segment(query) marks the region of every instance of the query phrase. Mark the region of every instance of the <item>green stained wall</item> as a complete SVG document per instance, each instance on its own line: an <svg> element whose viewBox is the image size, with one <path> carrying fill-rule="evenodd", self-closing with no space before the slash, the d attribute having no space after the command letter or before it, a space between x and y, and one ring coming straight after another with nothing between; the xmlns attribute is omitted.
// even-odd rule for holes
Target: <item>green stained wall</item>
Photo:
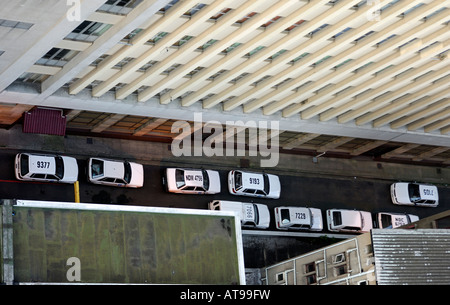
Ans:
<svg viewBox="0 0 450 305"><path fill-rule="evenodd" d="M171 214L139 212L73 210L14 206L13 224L14 240L14 282L68 282L66 274L70 267L65 264L70 257L80 258L81 268L81 282L96 283L151 283L184 284L228 284L239 283L239 266L234 217Z"/></svg>

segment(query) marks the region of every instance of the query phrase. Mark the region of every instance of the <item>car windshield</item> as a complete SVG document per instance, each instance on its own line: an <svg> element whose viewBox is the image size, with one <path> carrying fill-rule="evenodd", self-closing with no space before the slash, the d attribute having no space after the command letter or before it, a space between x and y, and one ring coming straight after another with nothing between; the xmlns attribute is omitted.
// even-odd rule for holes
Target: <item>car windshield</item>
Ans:
<svg viewBox="0 0 450 305"><path fill-rule="evenodd" d="M203 187L206 191L207 190L209 189L209 185L210 183L208 174L206 170L202 170L203 180Z"/></svg>
<svg viewBox="0 0 450 305"><path fill-rule="evenodd" d="M253 205L254 211L255 220L254 218L256 224L259 224L259 212L257 207L254 203Z"/></svg>
<svg viewBox="0 0 450 305"><path fill-rule="evenodd" d="M408 191L410 198L411 202L415 202L421 199L420 197L419 186L418 184L408 184Z"/></svg>
<svg viewBox="0 0 450 305"><path fill-rule="evenodd" d="M63 159L59 156L57 157L55 157L56 169L56 170L55 174L58 179L62 179L64 175L64 164Z"/></svg>
<svg viewBox="0 0 450 305"><path fill-rule="evenodd" d="M20 157L20 167L21 175L25 176L26 175L29 173L29 156L24 154L23 153Z"/></svg>
<svg viewBox="0 0 450 305"><path fill-rule="evenodd" d="M381 214L381 220L382 228L388 228L392 227L392 217L389 215L385 214Z"/></svg>
<svg viewBox="0 0 450 305"><path fill-rule="evenodd" d="M92 159L91 167L92 175L93 178L97 178L103 176L104 174L104 162L100 160L96 159Z"/></svg>
<svg viewBox="0 0 450 305"><path fill-rule="evenodd" d="M280 210L281 218L281 223L286 224L284 223L289 223L290 221L290 214L288 209L282 209Z"/></svg>
<svg viewBox="0 0 450 305"><path fill-rule="evenodd" d="M177 188L181 188L182 187L185 185L184 175L184 171L179 169L176 169L175 172L175 176L176 184Z"/></svg>
<svg viewBox="0 0 450 305"><path fill-rule="evenodd" d="M124 162L124 180L127 184L130 183L131 179L132 172L130 163L128 162Z"/></svg>
<svg viewBox="0 0 450 305"><path fill-rule="evenodd" d="M269 179L267 174L265 174L263 175L264 183L264 190L265 194L269 194L270 188L269 183Z"/></svg>
<svg viewBox="0 0 450 305"><path fill-rule="evenodd" d="M242 186L242 173L237 171L236 170L234 179L235 181L235 186L236 190L240 189Z"/></svg>
<svg viewBox="0 0 450 305"><path fill-rule="evenodd" d="M337 225L342 225L342 219L341 212L333 212L333 221L334 225L339 226Z"/></svg>

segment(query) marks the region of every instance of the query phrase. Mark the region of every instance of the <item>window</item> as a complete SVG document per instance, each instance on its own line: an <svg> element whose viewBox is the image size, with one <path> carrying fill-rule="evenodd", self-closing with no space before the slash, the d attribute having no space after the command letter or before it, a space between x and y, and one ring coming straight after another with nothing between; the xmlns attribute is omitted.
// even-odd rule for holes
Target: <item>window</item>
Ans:
<svg viewBox="0 0 450 305"><path fill-rule="evenodd" d="M36 64L40 65L51 66L63 67L65 64L77 54L78 54L78 51L75 51L67 49L55 48L50 49L45 55L36 62Z"/></svg>
<svg viewBox="0 0 450 305"><path fill-rule="evenodd" d="M109 183L115 183L115 179L114 178L110 178L106 177L100 180L101 181Z"/></svg>
<svg viewBox="0 0 450 305"><path fill-rule="evenodd" d="M45 179L45 174L33 174L32 173L31 178L40 179Z"/></svg>
<svg viewBox="0 0 450 305"><path fill-rule="evenodd" d="M142 2L142 0L108 0L106 3L101 6L98 10L100 12L106 12L111 14L126 15L134 8Z"/></svg>
<svg viewBox="0 0 450 305"><path fill-rule="evenodd" d="M281 221L284 225L285 224L290 222L290 214L288 209L281 209L280 212L281 217Z"/></svg>
<svg viewBox="0 0 450 305"><path fill-rule="evenodd" d="M24 176L28 174L29 172L29 156L27 155L22 154L20 158L20 167L21 175Z"/></svg>
<svg viewBox="0 0 450 305"><path fill-rule="evenodd" d="M207 170L202 170L203 180L203 186L205 190L209 189L209 177L206 171Z"/></svg>
<svg viewBox="0 0 450 305"><path fill-rule="evenodd" d="M88 21L84 21L68 35L67 34L66 39L81 41L85 41L92 42L96 40L100 36L105 33L108 29L113 26L110 24L106 24L98 22Z"/></svg>
<svg viewBox="0 0 450 305"><path fill-rule="evenodd" d="M103 171L103 161L94 159L92 161L91 169L93 178L97 178L103 176L104 172Z"/></svg>
<svg viewBox="0 0 450 305"><path fill-rule="evenodd" d="M254 219L255 223L259 223L259 211L256 205L254 204L253 203L254 215Z"/></svg>
<svg viewBox="0 0 450 305"><path fill-rule="evenodd" d="M340 253L338 254L333 256L333 263L336 264L341 263L345 261L345 253Z"/></svg>
<svg viewBox="0 0 450 305"><path fill-rule="evenodd" d="M313 274L306 276L307 285L311 285L317 283L316 274Z"/></svg>
<svg viewBox="0 0 450 305"><path fill-rule="evenodd" d="M264 174L263 176L264 184L264 190L265 194L269 194L270 188L269 183L269 179L267 175L268 174Z"/></svg>
<svg viewBox="0 0 450 305"><path fill-rule="evenodd" d="M30 23L17 21L2 19L0 19L0 26L12 28L17 29L21 29L28 30L35 24Z"/></svg>
<svg viewBox="0 0 450 305"><path fill-rule="evenodd" d="M55 174L57 179L62 179L64 176L64 166L63 159L60 157L56 157L55 160L56 166L56 170Z"/></svg>
<svg viewBox="0 0 450 305"><path fill-rule="evenodd" d="M392 228L391 216L387 214L383 214L381 215L381 219L382 227L385 228Z"/></svg>
<svg viewBox="0 0 450 305"><path fill-rule="evenodd" d="M416 202L420 200L420 198L419 185L415 184L409 184L408 187L408 191L411 202Z"/></svg>
<svg viewBox="0 0 450 305"><path fill-rule="evenodd" d="M333 212L333 222L335 226L342 225L342 219L341 212Z"/></svg>
<svg viewBox="0 0 450 305"><path fill-rule="evenodd" d="M130 184L131 178L132 173L130 164L127 162L125 162L124 165L124 179L123 177L124 182L128 184L129 182Z"/></svg>
<svg viewBox="0 0 450 305"><path fill-rule="evenodd" d="M284 272L280 273L277 273L275 276L277 284L278 283L284 282Z"/></svg>
<svg viewBox="0 0 450 305"><path fill-rule="evenodd" d="M312 262L304 265L305 267L305 273L315 272L316 270L316 266L315 262Z"/></svg>
<svg viewBox="0 0 450 305"><path fill-rule="evenodd" d="M235 172L234 176L235 180L235 186L236 190L239 190L242 186L242 173L240 172Z"/></svg>
<svg viewBox="0 0 450 305"><path fill-rule="evenodd" d="M335 276L338 276L343 275L347 273L347 267L346 265L342 265L334 268L334 272Z"/></svg>
<svg viewBox="0 0 450 305"><path fill-rule="evenodd" d="M184 186L185 185L184 176L184 171L182 170L177 169L175 170L175 174L176 184L177 188L180 188Z"/></svg>

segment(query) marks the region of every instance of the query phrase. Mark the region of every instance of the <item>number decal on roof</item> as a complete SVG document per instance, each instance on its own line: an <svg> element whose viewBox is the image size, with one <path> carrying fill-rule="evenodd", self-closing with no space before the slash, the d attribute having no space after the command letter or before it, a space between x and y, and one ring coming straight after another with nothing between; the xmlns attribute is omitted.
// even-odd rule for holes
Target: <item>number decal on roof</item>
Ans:
<svg viewBox="0 0 450 305"><path fill-rule="evenodd" d="M50 162L44 161L37 161L37 168L41 168L45 169L50 168Z"/></svg>

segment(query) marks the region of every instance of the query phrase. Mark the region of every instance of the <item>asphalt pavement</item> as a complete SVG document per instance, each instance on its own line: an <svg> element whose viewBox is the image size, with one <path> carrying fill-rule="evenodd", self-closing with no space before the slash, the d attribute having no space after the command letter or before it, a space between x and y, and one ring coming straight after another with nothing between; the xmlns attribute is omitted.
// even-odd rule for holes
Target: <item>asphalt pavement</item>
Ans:
<svg viewBox="0 0 450 305"><path fill-rule="evenodd" d="M4 199L22 199L56 201L74 201L74 190L73 185L19 182L14 177L14 155L18 152L60 153L76 157L79 165L80 200L86 203L125 204L170 207L206 209L208 202L216 199L265 203L271 212L272 225L270 229L274 231L273 218L273 207L289 205L315 207L324 210L332 208L359 209L374 212L386 211L412 213L422 218L450 209L450 168L375 162L371 160L354 160L320 157L318 163L312 163L312 157L292 154L280 154L278 166L273 168L260 168L260 158L244 156L212 157L191 157L187 156L175 157L170 150L170 143L151 142L108 138L101 138L69 135L64 137L29 134L23 134L18 125L9 130L0 129L0 197ZM94 185L87 182L85 171L88 157L95 157L117 159L124 159L144 164L144 187L140 189L128 189ZM215 195L190 195L170 194L164 191L162 183L162 172L164 168L173 166L215 169L220 171L222 193ZM282 188L280 200L273 200L234 196L228 193L226 176L228 171L243 166L252 171L264 171L279 175ZM437 184L439 190L440 205L436 208L399 207L392 204L389 192L389 185L396 181L414 181ZM255 238L249 240L246 250L246 257L262 257L254 253L263 253L263 257L273 257L278 260L300 254L308 248L315 247L307 241L297 239L292 243L282 238L270 242ZM283 244L289 253L279 251Z"/></svg>

